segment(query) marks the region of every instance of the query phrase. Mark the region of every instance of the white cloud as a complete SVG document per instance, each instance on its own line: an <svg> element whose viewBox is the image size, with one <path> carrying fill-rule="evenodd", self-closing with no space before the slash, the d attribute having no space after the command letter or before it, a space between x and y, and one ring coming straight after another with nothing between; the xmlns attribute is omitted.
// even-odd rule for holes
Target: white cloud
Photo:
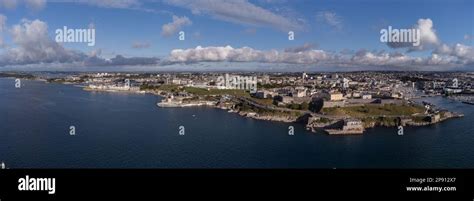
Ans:
<svg viewBox="0 0 474 201"><path fill-rule="evenodd" d="M141 42L137 41L132 44L132 48L137 49L143 49L148 48L152 45L148 42Z"/></svg>
<svg viewBox="0 0 474 201"><path fill-rule="evenodd" d="M455 57L459 63L466 64L474 64L474 49L473 47L458 43L452 46L451 47L445 44L440 45L433 53L433 54L437 54L442 55Z"/></svg>
<svg viewBox="0 0 474 201"><path fill-rule="evenodd" d="M101 7L106 8L123 8L121 9L130 8L134 8L139 6L142 4L137 0L76 0L75 3L84 3L89 5Z"/></svg>
<svg viewBox="0 0 474 201"><path fill-rule="evenodd" d="M360 50L354 53L353 52L344 54L312 49L308 43L302 46L294 48L288 48L284 51L272 50L265 51L261 50L257 50L249 47L235 48L228 46L215 46L203 47L199 46L195 48L185 49L178 49L172 50L169 56L164 64L186 63L209 62L246 62L291 64L295 64L323 66L353 66L360 67L364 66L385 67L401 67L414 70L424 66L435 66L439 67L450 66L461 66L467 64L472 63L473 56L472 47L457 45L451 50L449 55L436 53L424 58L420 57L413 57L403 53L394 52L388 53L383 51L375 52Z"/></svg>
<svg viewBox="0 0 474 201"><path fill-rule="evenodd" d="M456 44L453 49L453 56L456 56L460 58L469 59L472 61L474 58L474 51L473 47L464 45L462 44Z"/></svg>
<svg viewBox="0 0 474 201"><path fill-rule="evenodd" d="M301 46L295 47L285 48L284 52L291 52L295 53L308 51L314 48L315 46L314 44L310 43L306 43Z"/></svg>
<svg viewBox="0 0 474 201"><path fill-rule="evenodd" d="M419 19L417 24L413 27L420 29L420 46L416 47L410 47L409 51L428 50L433 49L431 56L425 60L425 64L430 65L437 65L458 64L463 65L474 64L474 52L473 47L461 44L456 44L452 46L442 43L437 35L435 30L431 19ZM469 39L469 35L465 35L463 39Z"/></svg>
<svg viewBox="0 0 474 201"><path fill-rule="evenodd" d="M36 11L42 10L46 5L46 0L0 0L0 8L13 9L15 9L19 4L23 4L29 9Z"/></svg>
<svg viewBox="0 0 474 201"><path fill-rule="evenodd" d="M3 32L5 30L7 17L4 15L0 14L0 32Z"/></svg>
<svg viewBox="0 0 474 201"><path fill-rule="evenodd" d="M276 50L263 51L254 49L249 47L235 48L229 46L205 47L197 46L199 47L188 49L178 49L172 50L168 59L171 63L181 63L204 62L221 62L225 61L232 62L252 62L275 63L290 63L299 64L316 63L330 59L330 55L322 50L313 50L295 53L296 52L280 52Z"/></svg>
<svg viewBox="0 0 474 201"><path fill-rule="evenodd" d="M288 19L287 18L255 5L245 0L166 0L166 2L172 5L189 9L194 14L206 14L210 15L216 19L239 24L258 26L263 26L272 27L283 31L296 30L301 30L302 26L297 21Z"/></svg>
<svg viewBox="0 0 474 201"><path fill-rule="evenodd" d="M438 48L434 50L434 53L439 54L447 54L445 55L451 54L451 47L450 47L446 44L441 44L441 45L437 47Z"/></svg>
<svg viewBox="0 0 474 201"><path fill-rule="evenodd" d="M388 46L392 48L409 48L408 51L417 51L428 50L437 48L440 44L440 40L437 35L436 30L435 31L433 22L431 19L427 18L428 19L419 19L415 25L412 27L420 30L420 44L419 46L415 46L414 47L412 43L401 43L397 42L391 43L387 43Z"/></svg>
<svg viewBox="0 0 474 201"><path fill-rule="evenodd" d="M429 19L418 19L418 24L414 27L419 29L420 31L420 46L416 47L412 47L417 50L421 50L433 48L439 45L440 42L435 29L433 28L433 24L432 20L428 18Z"/></svg>
<svg viewBox="0 0 474 201"><path fill-rule="evenodd" d="M468 46L461 44L458 44L454 45L451 55L456 57L464 64L474 64L474 49L472 46Z"/></svg>
<svg viewBox="0 0 474 201"><path fill-rule="evenodd" d="M450 56L441 55L434 53L429 57L427 58L425 63L428 65L452 65L452 64L457 62L455 58Z"/></svg>
<svg viewBox="0 0 474 201"><path fill-rule="evenodd" d="M0 0L0 8L12 9L16 8L17 4L18 4L18 0Z"/></svg>
<svg viewBox="0 0 474 201"><path fill-rule="evenodd" d="M341 17L334 12L326 11L321 11L317 13L316 17L317 21L325 23L334 28L339 30L342 29L342 25L343 25L342 21L342 17Z"/></svg>
<svg viewBox="0 0 474 201"><path fill-rule="evenodd" d="M48 34L48 27L46 23L40 20L32 20L34 21L23 19L21 23L13 26L10 30L13 43L13 47L6 49L3 54L0 55L0 66L42 65L45 64L53 65L58 64L73 64L77 66L102 66L137 65L149 65L158 64L159 59L154 57L125 57L121 55L117 55L113 58L109 59L100 58L101 49L95 50L89 53L88 55L82 52L67 49L50 38Z"/></svg>
<svg viewBox="0 0 474 201"><path fill-rule="evenodd" d="M85 55L74 51L67 50L48 37L47 25L45 22L38 20L22 20L20 24L14 25L10 30L13 42L17 46L7 50L5 54L0 56L1 60L0 65L13 64L47 63L56 62L70 62L79 60Z"/></svg>
<svg viewBox="0 0 474 201"><path fill-rule="evenodd" d="M379 52L377 53L364 50L359 50L353 55L349 61L344 61L348 64L362 66L404 66L415 65L423 60L421 58L413 57L400 53L393 53Z"/></svg>
<svg viewBox="0 0 474 201"><path fill-rule="evenodd" d="M161 34L164 36L170 36L175 33L179 31L182 27L193 24L192 23L190 19L185 16L181 17L175 16L172 17L172 22L165 24L162 26L162 30Z"/></svg>
<svg viewBox="0 0 474 201"><path fill-rule="evenodd" d="M289 1L285 0L259 0L260 3L271 4L279 4L286 3Z"/></svg>
<svg viewBox="0 0 474 201"><path fill-rule="evenodd" d="M7 17L4 15L0 14L0 48L3 48L4 46L3 33L6 27L6 23Z"/></svg>
<svg viewBox="0 0 474 201"><path fill-rule="evenodd" d="M154 65L158 64L160 60L158 58L154 57L125 57L121 55L116 55L116 56L110 59L104 59L97 56L94 56L88 57L83 61L82 65L87 66L137 66Z"/></svg>
<svg viewBox="0 0 474 201"><path fill-rule="evenodd" d="M129 10L145 12L157 14L161 14L172 15L172 12L165 10L161 10L149 7L144 7L144 2L147 3L147 2L154 3L159 1L157 0L149 0L145 1L137 0L69 0L65 2L69 2L81 4L103 8L118 9L125 9Z"/></svg>
<svg viewBox="0 0 474 201"><path fill-rule="evenodd" d="M102 53L102 49L98 48L100 49L95 49L89 52L88 55L88 56L93 57L97 57L101 55Z"/></svg>

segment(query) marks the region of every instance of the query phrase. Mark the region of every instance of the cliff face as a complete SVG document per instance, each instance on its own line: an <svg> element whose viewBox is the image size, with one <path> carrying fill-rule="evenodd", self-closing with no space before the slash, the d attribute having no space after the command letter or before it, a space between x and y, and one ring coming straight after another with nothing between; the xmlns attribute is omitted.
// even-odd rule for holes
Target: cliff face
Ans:
<svg viewBox="0 0 474 201"><path fill-rule="evenodd" d="M374 118L368 117L361 119L363 124L364 129L383 126L384 127L396 127L400 125L405 126L424 126L438 123L449 119L454 118L462 117L464 115L451 112L443 112L438 114L436 118L433 117L429 118L423 118L421 119L415 116L409 117L372 117ZM314 132L317 130L336 130L341 129L343 122L343 117L340 119L332 119L332 120L316 117L310 117L306 126L307 130L310 130Z"/></svg>
<svg viewBox="0 0 474 201"><path fill-rule="evenodd" d="M337 127L339 126L340 128L340 125L334 125L337 124L337 121L332 121L324 122L326 121L311 120L313 121L309 121L306 125L307 128L310 129L315 128L319 129L326 128Z"/></svg>
<svg viewBox="0 0 474 201"><path fill-rule="evenodd" d="M247 112L242 111L238 112L239 115L255 119L262 120L272 121L283 122L289 123L296 122L298 118L293 116L284 116L266 115L262 115L252 112Z"/></svg>

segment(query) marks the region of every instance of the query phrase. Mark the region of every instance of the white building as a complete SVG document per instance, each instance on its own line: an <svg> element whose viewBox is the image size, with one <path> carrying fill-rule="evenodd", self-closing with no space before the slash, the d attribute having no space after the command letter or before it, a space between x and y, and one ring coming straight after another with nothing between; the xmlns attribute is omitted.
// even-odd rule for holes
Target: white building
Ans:
<svg viewBox="0 0 474 201"><path fill-rule="evenodd" d="M362 99L372 99L372 95L370 94L364 94L363 96L362 94Z"/></svg>
<svg viewBox="0 0 474 201"><path fill-rule="evenodd" d="M268 98L272 98L277 95L275 92L273 92L266 90L261 90L263 91L258 91L255 93L255 97L263 99Z"/></svg>
<svg viewBox="0 0 474 201"><path fill-rule="evenodd" d="M303 72L302 77L302 78L304 81L307 77L308 79L308 77L307 73Z"/></svg>
<svg viewBox="0 0 474 201"><path fill-rule="evenodd" d="M343 94L338 92L332 92L328 94L327 93L327 98L331 101L337 101L344 100Z"/></svg>

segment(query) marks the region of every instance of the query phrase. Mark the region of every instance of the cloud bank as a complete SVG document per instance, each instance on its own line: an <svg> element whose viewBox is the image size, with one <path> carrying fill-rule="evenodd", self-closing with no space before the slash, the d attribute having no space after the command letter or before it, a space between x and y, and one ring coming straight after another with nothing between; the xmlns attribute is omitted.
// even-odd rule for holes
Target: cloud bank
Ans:
<svg viewBox="0 0 474 201"><path fill-rule="evenodd" d="M73 64L81 66L135 65L150 65L159 63L159 59L154 57L150 58L140 57L130 57L128 58L118 55L110 59L100 58L100 51L96 51L89 55L79 51L70 50L65 48L60 44L50 38L48 34L48 27L46 23L40 20L28 20L24 19L20 23L15 25L9 30L12 38L13 44L11 48L6 48L3 54L0 55L0 66L31 65L58 64Z"/></svg>
<svg viewBox="0 0 474 201"><path fill-rule="evenodd" d="M3 37L3 33L6 27L6 23L7 17L1 14L0 15L0 48L4 46Z"/></svg>
<svg viewBox="0 0 474 201"><path fill-rule="evenodd" d="M283 51L273 50L257 50L249 47L235 48L228 46L214 46L204 47L198 46L195 48L172 50L167 60L168 64L183 63L214 62L248 62L271 63L298 64L308 65L357 66L374 66L397 67L412 67L416 71L415 67L426 66L437 66L441 67L448 66L456 66L473 64L474 53L472 47L459 44L449 48L447 52L439 53L433 52L429 57L413 57L406 54L397 52L389 53L382 51L377 52L364 50L359 50L354 53L340 52L330 52L311 48L307 43L300 47L288 48Z"/></svg>
<svg viewBox="0 0 474 201"><path fill-rule="evenodd" d="M9 28L5 25L6 17L0 16L0 28L2 27L3 32L11 35L12 43L5 46L0 55L0 66L43 65L66 65L70 64L76 66L165 66L173 64L185 64L205 62L232 62L241 63L245 62L267 64L294 64L295 67L308 65L315 66L338 66L349 67L353 66L398 67L411 68L416 71L419 67L432 66L439 68L457 66L474 66L474 47L458 43L453 45L442 44L434 31L431 20L427 19L417 21L419 26L424 28L425 32L422 36L424 48L436 45L431 54L424 57L416 57L408 55L409 51L402 53L398 52L370 51L362 49L357 51L345 50L338 52L328 51L317 49L314 44L306 43L300 46L287 48L280 50L261 50L246 46L235 48L231 46L198 46L194 48L180 49L173 49L167 57L161 59L157 57L126 57L122 55L115 55L111 58L102 58L100 49L87 53L66 48L52 39L48 33L48 24L40 20L23 20ZM169 26L178 27L188 23L185 17L175 17ZM148 43L135 42L131 48L145 48L150 47ZM175 33L178 28L164 28Z"/></svg>
<svg viewBox="0 0 474 201"><path fill-rule="evenodd" d="M199 46L193 49L178 49L172 50L168 59L169 61L174 63L179 62L185 63L202 62L220 62L224 61L229 62L253 62L276 63L293 63L297 64L312 63L316 63L329 59L327 53L321 50L313 50L304 52L303 54L290 52L280 52L276 50L265 51L257 50L249 47L235 48L229 46L213 47L215 46L207 47L203 47Z"/></svg>

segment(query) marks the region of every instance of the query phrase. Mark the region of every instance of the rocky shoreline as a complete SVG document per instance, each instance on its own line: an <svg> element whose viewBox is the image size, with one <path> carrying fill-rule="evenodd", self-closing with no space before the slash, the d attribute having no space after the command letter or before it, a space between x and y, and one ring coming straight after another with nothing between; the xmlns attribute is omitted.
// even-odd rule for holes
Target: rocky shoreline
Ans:
<svg viewBox="0 0 474 201"><path fill-rule="evenodd" d="M247 112L239 111L241 112L236 112L241 116L251 118L259 120L272 121L288 123L294 123L296 122L298 118L293 117L289 116L276 116L264 115L260 115L256 113L252 112Z"/></svg>
<svg viewBox="0 0 474 201"><path fill-rule="evenodd" d="M243 117L245 117L260 120L271 121L288 123L292 123L296 122L298 118L297 117L287 116L279 116L265 115L261 115L255 112L251 112L241 111L235 110L230 107L218 106L218 104L216 103L210 104L209 100L208 102L204 103L205 102L198 102L192 103L194 102L186 103L179 103L177 102L168 104L165 102L161 102L157 103L157 106L165 108L168 107L174 107L178 108L187 107L208 107L220 109L225 110L231 113L235 113ZM159 96L164 97L166 97L160 94Z"/></svg>
<svg viewBox="0 0 474 201"><path fill-rule="evenodd" d="M348 134L363 134L366 128L383 127L396 127L401 124L395 123L387 123L383 121L374 120L374 122L363 124L363 128L359 130L342 130L339 128L334 128L337 123L340 127L340 122L345 120L345 117L336 118L327 122L317 122L311 121L311 116L303 117L307 114L301 116L281 115L264 115L251 111L243 111L235 108L235 105L220 105L219 102L213 101L206 101L200 100L181 102L164 102L168 98L165 91L146 91L146 93L157 95L165 99L161 102L157 103L157 106L166 108L167 107L207 107L225 110L231 113L235 113L243 117L250 118L258 120L279 122L288 123L304 123L307 129L313 132L324 131L329 134L345 135ZM433 122L416 122L411 120L399 122L404 126L425 126L439 123L452 118L458 118L464 115L445 111L444 116Z"/></svg>
<svg viewBox="0 0 474 201"><path fill-rule="evenodd" d="M207 104L189 104L182 104L188 106L202 106L221 109L225 110L232 113L235 113L241 116L258 120L270 121L288 123L305 123L307 130L314 132L320 131L324 131L332 135L339 135L362 134L367 128L382 127L396 127L400 125L395 123L388 124L382 121L375 121L368 124L364 124L362 129L358 130L347 130L335 129L334 126L339 123L337 122L344 121L344 118L332 120L328 122L319 122L311 121L311 117L304 118L292 116L262 115L255 112L252 112L235 110L231 107L218 106L218 104L213 105ZM416 122L411 120L402 123L403 126L426 126L431 125L445 121L449 119L462 117L465 115L450 112L446 112L443 117L436 121L432 122ZM174 107L184 107L186 106L177 105ZM300 119L305 119L303 121Z"/></svg>

